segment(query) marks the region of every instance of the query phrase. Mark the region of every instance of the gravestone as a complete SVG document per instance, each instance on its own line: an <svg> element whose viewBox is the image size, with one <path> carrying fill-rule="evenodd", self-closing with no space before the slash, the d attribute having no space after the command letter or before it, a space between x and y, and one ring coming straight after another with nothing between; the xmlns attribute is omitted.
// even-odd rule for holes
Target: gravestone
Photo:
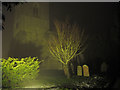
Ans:
<svg viewBox="0 0 120 90"><path fill-rule="evenodd" d="M74 67L72 63L71 62L70 67L72 71L72 74L74 74Z"/></svg>
<svg viewBox="0 0 120 90"><path fill-rule="evenodd" d="M78 76L82 76L82 67L81 66L77 66L77 74Z"/></svg>
<svg viewBox="0 0 120 90"><path fill-rule="evenodd" d="M89 77L89 67L87 65L83 65L83 75L87 77Z"/></svg>
<svg viewBox="0 0 120 90"><path fill-rule="evenodd" d="M104 61L101 65L101 72L105 73L106 71L107 73L107 65Z"/></svg>

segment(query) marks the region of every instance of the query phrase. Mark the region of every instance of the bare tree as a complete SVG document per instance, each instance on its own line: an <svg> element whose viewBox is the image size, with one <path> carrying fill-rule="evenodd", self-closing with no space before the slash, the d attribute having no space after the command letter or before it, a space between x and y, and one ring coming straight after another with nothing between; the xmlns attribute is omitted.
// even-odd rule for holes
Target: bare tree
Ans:
<svg viewBox="0 0 120 90"><path fill-rule="evenodd" d="M68 79L69 78L70 78L69 64L73 57L77 56L78 55L79 55L85 51L86 47L84 47L84 44L86 40L84 36L84 30L80 30L79 26L76 24L70 24L68 20L67 20L64 22L60 22L56 20L57 21L54 21L55 26L57 31L57 35L52 35L51 40L49 40L49 50L52 55L58 59L55 60L58 60L63 64L64 68L64 72Z"/></svg>

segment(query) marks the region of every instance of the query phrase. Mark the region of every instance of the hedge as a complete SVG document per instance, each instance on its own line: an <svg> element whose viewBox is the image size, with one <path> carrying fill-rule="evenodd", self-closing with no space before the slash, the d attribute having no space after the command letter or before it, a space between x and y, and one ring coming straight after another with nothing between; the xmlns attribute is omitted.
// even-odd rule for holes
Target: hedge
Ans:
<svg viewBox="0 0 120 90"><path fill-rule="evenodd" d="M24 85L22 83L28 82L32 80L35 80L37 78L39 70L39 64L44 60L40 61L39 61L37 57L33 57L32 59L32 57L28 57L19 59L20 58L14 58L10 57L7 59L2 58L2 84L3 88L6 87L8 88L13 87L11 88L16 87L23 87Z"/></svg>

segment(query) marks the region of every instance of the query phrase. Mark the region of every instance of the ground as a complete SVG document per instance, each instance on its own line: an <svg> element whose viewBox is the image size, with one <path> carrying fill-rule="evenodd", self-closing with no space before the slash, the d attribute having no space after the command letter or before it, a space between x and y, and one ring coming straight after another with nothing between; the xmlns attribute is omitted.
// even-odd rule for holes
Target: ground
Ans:
<svg viewBox="0 0 120 90"><path fill-rule="evenodd" d="M64 72L61 70L41 70L37 79L38 80L35 80L29 83L28 82L24 88L43 88L52 90L53 88L53 90L66 89L76 89L74 90L81 88L105 88L109 87L110 82L106 77L98 75L92 75L89 77L82 77L74 76L70 79L68 79L64 76Z"/></svg>

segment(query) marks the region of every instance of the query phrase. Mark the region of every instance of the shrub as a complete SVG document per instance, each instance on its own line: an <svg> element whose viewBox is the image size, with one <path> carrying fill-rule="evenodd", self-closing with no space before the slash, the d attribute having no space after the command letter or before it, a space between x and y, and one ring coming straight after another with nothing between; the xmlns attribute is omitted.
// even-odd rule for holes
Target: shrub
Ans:
<svg viewBox="0 0 120 90"><path fill-rule="evenodd" d="M3 87L19 87L23 86L22 83L28 82L32 80L35 80L38 75L39 69L39 64L43 61L38 61L38 58L36 57L30 58L32 57L20 58L22 59L17 58L13 58L9 57L8 59L4 59L3 57L2 62L2 83Z"/></svg>

